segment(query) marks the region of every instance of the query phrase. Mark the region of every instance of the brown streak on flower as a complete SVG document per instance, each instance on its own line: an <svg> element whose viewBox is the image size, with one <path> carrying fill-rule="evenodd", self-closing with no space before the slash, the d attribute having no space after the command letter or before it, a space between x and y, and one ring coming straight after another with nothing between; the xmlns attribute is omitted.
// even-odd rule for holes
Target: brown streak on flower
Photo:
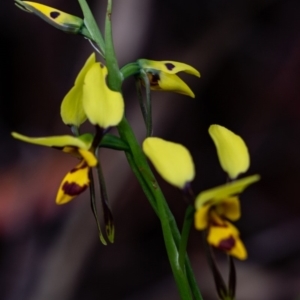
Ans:
<svg viewBox="0 0 300 300"><path fill-rule="evenodd" d="M220 241L218 248L221 250L225 251L229 251L234 247L236 243L235 239L231 236L228 238Z"/></svg>
<svg viewBox="0 0 300 300"><path fill-rule="evenodd" d="M65 182L62 187L62 189L64 192L66 194L70 196L75 196L81 194L87 187L87 185L85 185L81 186L74 182L68 183L70 182Z"/></svg>

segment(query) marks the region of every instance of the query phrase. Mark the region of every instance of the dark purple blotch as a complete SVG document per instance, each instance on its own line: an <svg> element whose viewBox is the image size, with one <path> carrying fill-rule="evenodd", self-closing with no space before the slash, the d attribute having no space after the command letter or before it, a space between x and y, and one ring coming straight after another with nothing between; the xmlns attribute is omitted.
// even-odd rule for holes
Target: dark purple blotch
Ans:
<svg viewBox="0 0 300 300"><path fill-rule="evenodd" d="M234 247L236 243L235 239L231 236L227 239L225 239L220 242L218 248L224 251L229 251Z"/></svg>
<svg viewBox="0 0 300 300"><path fill-rule="evenodd" d="M85 185L81 186L74 182L68 183L70 182L65 182L62 187L62 189L64 192L66 194L70 196L76 196L82 193L87 187L87 185Z"/></svg>
<svg viewBox="0 0 300 300"><path fill-rule="evenodd" d="M60 12L54 11L50 13L50 16L52 19L56 19L60 14Z"/></svg>
<svg viewBox="0 0 300 300"><path fill-rule="evenodd" d="M175 65L171 63L165 63L165 67L166 66L168 70L172 71L175 67Z"/></svg>

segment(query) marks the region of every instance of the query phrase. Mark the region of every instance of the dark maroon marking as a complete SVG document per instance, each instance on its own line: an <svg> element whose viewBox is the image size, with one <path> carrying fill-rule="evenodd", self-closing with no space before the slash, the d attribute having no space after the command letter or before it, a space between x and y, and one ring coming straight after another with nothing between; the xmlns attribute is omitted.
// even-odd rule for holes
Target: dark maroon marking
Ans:
<svg viewBox="0 0 300 300"><path fill-rule="evenodd" d="M158 84L158 82L160 79L159 75L157 74L148 73L148 75L149 81L151 86L157 86Z"/></svg>
<svg viewBox="0 0 300 300"><path fill-rule="evenodd" d="M229 251L234 247L236 243L235 239L231 236L227 239L225 239L220 242L218 248L225 251Z"/></svg>
<svg viewBox="0 0 300 300"><path fill-rule="evenodd" d="M51 12L50 15L50 16L52 19L56 19L60 14L60 12L54 11L55 12Z"/></svg>
<svg viewBox="0 0 300 300"><path fill-rule="evenodd" d="M73 173L81 169L83 169L87 167L87 163L83 163L85 164L82 164L82 166L73 168L69 173Z"/></svg>
<svg viewBox="0 0 300 300"><path fill-rule="evenodd" d="M166 66L168 70L172 71L175 67L176 66L171 63L165 63L165 67Z"/></svg>
<svg viewBox="0 0 300 300"><path fill-rule="evenodd" d="M64 193L70 196L75 196L81 194L87 187L87 185L85 185L81 186L76 183L72 182L73 183L65 182L63 186L62 187L62 191L63 189Z"/></svg>
<svg viewBox="0 0 300 300"><path fill-rule="evenodd" d="M104 68L104 66L101 62L100 64L100 67L103 68Z"/></svg>

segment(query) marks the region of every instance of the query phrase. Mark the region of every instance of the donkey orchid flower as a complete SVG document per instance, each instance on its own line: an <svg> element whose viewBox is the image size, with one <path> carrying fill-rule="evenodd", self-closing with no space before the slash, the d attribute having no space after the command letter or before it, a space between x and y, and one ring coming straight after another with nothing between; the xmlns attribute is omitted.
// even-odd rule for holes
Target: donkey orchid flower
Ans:
<svg viewBox="0 0 300 300"><path fill-rule="evenodd" d="M43 146L51 147L59 149L80 159L80 163L68 173L64 178L59 188L56 198L56 204L64 204L70 201L83 192L88 187L90 182L88 173L91 167L96 167L98 161L91 149L94 136L90 134L84 134L78 137L74 137L69 135L46 137L42 137L34 138L25 136L15 132L11 134L13 137L22 141Z"/></svg>
<svg viewBox="0 0 300 300"><path fill-rule="evenodd" d="M189 96L195 99L195 95L185 82L176 75L179 72L183 72L200 77L200 73L196 69L189 65L180 62L172 61L155 61L144 59L139 59L138 63L140 67L147 75L149 79L150 87L153 90L171 91Z"/></svg>
<svg viewBox="0 0 300 300"><path fill-rule="evenodd" d="M87 119L93 124L105 129L109 127L118 125L122 118L124 113L124 102L121 93L110 90L106 83L106 77L108 72L106 67L100 63L96 62L95 54L93 52L90 56L76 78L74 85L64 98L61 105L61 116L64 123L68 125L74 125L78 127Z"/></svg>
<svg viewBox="0 0 300 300"><path fill-rule="evenodd" d="M196 229L201 230L208 229L208 235L207 240L209 244L226 252L240 259L246 259L247 255L245 248L239 238L239 231L229 222L226 220L237 221L240 217L240 205L238 195L243 192L246 187L260 179L259 175L253 175L233 182L210 189L202 192L196 197L195 204L196 211L195 216L195 225Z"/></svg>

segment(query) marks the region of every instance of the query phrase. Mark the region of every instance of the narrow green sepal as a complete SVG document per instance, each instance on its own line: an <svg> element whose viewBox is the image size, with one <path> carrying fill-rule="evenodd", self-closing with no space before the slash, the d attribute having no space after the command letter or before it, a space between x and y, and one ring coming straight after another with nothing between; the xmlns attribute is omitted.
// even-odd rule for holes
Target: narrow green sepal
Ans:
<svg viewBox="0 0 300 300"><path fill-rule="evenodd" d="M97 170L99 184L100 188L101 200L102 207L105 226L106 230L106 234L109 241L112 243L114 242L114 234L115 232L113 218L111 210L109 204L107 192L106 185L100 161L98 161ZM99 148L97 148L96 151L96 156L97 155Z"/></svg>
<svg viewBox="0 0 300 300"><path fill-rule="evenodd" d="M116 150L125 151L129 151L130 149L127 143L120 138L114 135L110 134L105 134L102 139L99 145L99 147L108 148Z"/></svg>
<svg viewBox="0 0 300 300"><path fill-rule="evenodd" d="M95 189L94 180L92 172L92 170L89 171L90 187L90 193L91 207L93 214L94 215L98 230L98 234L99 238L103 245L107 246L107 243L102 233L101 227L98 216L96 203L95 194Z"/></svg>

